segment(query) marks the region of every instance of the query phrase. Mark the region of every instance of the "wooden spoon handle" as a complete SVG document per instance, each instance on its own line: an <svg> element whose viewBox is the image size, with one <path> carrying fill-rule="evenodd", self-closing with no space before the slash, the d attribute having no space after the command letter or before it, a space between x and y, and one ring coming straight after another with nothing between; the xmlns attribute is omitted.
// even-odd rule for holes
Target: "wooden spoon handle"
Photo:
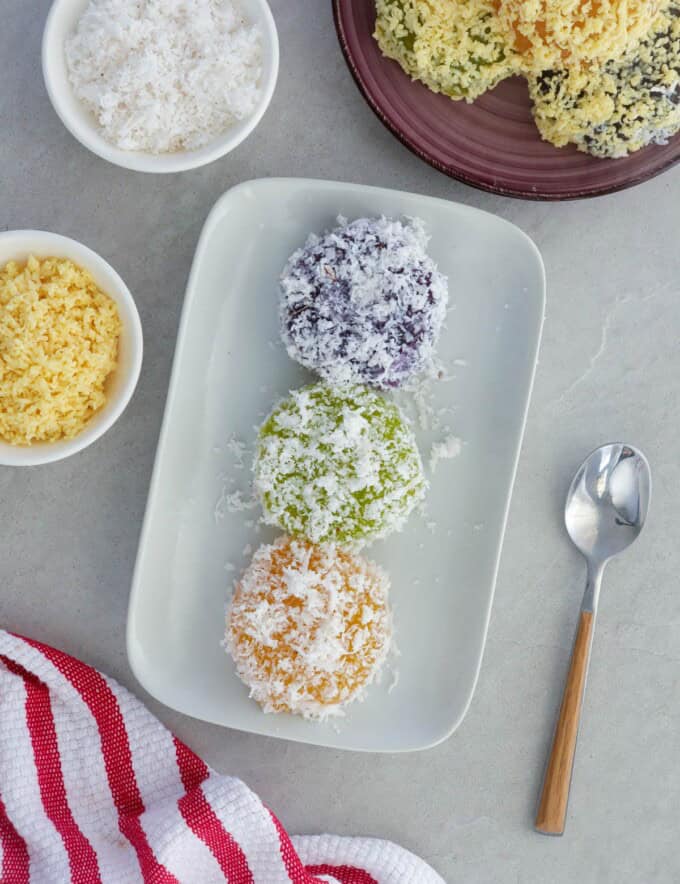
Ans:
<svg viewBox="0 0 680 884"><path fill-rule="evenodd" d="M574 758L592 637L594 615L592 611L581 611L579 622L568 673L535 822L535 829L543 834L561 835L564 830Z"/></svg>

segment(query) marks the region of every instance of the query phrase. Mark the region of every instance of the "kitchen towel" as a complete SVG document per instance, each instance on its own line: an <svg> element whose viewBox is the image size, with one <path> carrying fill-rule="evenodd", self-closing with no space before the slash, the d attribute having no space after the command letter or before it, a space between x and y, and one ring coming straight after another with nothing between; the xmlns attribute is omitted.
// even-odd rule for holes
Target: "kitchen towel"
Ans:
<svg viewBox="0 0 680 884"><path fill-rule="evenodd" d="M440 876L413 854L388 842L374 839L321 836L289 837L273 813L238 779L215 772L157 721L127 690L89 666L51 647L0 630L0 881L4 884L137 884L218 884L316 884L323 881L344 884L444 884Z"/></svg>

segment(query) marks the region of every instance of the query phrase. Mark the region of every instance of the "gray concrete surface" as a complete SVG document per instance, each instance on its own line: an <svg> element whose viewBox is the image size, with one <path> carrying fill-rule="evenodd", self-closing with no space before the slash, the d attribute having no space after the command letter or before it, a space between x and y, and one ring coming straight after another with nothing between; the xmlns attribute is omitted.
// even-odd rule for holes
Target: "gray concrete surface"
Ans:
<svg viewBox="0 0 680 884"><path fill-rule="evenodd" d="M447 179L417 160L384 129L360 98L337 48L328 0L273 0L282 47L281 77L272 106L256 133L234 153L204 169L165 178L126 172L89 155L63 128L48 102L40 72L40 38L48 1L0 0L0 229L40 227L79 238L111 260L135 294L145 330L146 357L138 392L123 419L100 443L64 463L28 470L0 468L0 624L65 649L108 672L142 696L154 712L213 766L245 778L294 832L362 833L394 839L422 855L452 884L669 884L680 880L677 810L680 799L680 596L677 591L680 470L678 451L680 339L680 168L628 192L590 202L533 205L484 195ZM423 754L398 757L354 756L230 732L173 714L140 692L126 664L124 632L129 587L172 358L179 313L193 250L207 210L224 190L243 179L272 175L308 175L395 187L453 199L498 213L527 230L543 251L549 282L547 320L537 381L513 502L481 679L467 719L447 744ZM583 580L582 563L566 541L560 518L563 495L573 470L590 447L621 436L646 450L654 470L655 494L647 530L632 553L611 566L603 595L566 836L548 840L531 832L531 817L564 674Z"/></svg>

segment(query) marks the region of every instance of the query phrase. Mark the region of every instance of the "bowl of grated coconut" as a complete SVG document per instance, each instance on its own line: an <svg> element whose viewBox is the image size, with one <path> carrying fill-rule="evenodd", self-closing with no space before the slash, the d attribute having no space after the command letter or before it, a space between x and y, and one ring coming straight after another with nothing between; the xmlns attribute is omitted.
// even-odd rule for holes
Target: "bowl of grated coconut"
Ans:
<svg viewBox="0 0 680 884"><path fill-rule="evenodd" d="M175 173L205 165L232 151L256 128L271 100L278 76L279 52L277 31L267 0L142 0L54 0L45 25L42 48L42 64L45 83L53 108L71 134L89 150L112 163L138 172Z"/></svg>

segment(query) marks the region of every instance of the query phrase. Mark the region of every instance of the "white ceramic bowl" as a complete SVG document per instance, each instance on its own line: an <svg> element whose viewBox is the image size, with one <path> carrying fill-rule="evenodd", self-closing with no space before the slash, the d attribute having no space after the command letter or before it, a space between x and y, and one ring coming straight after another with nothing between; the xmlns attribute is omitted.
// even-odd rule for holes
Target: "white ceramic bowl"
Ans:
<svg viewBox="0 0 680 884"><path fill-rule="evenodd" d="M0 233L0 268L11 260L25 261L31 253L37 257L66 257L90 272L100 288L116 302L122 326L119 348L118 367L106 382L107 400L105 406L91 419L82 432L73 439L39 443L28 446L14 446L0 440L0 464L10 466L29 466L48 463L63 459L87 447L105 433L121 415L131 398L137 384L142 364L143 344L141 323L133 298L123 280L108 263L91 249L72 239L45 231L24 230Z"/></svg>
<svg viewBox="0 0 680 884"><path fill-rule="evenodd" d="M205 165L232 151L253 131L263 116L271 100L277 80L279 63L279 45L275 22L266 0L241 0L242 7L250 20L259 24L263 34L263 59L262 94L257 108L250 117L233 125L222 135L200 149L166 154L156 154L122 150L109 143L101 134L95 119L75 96L70 84L63 47L67 38L73 31L89 0L54 0L45 25L42 47L42 66L46 87L54 109L70 133L87 148L104 159L119 166L137 171L156 173L176 173Z"/></svg>

